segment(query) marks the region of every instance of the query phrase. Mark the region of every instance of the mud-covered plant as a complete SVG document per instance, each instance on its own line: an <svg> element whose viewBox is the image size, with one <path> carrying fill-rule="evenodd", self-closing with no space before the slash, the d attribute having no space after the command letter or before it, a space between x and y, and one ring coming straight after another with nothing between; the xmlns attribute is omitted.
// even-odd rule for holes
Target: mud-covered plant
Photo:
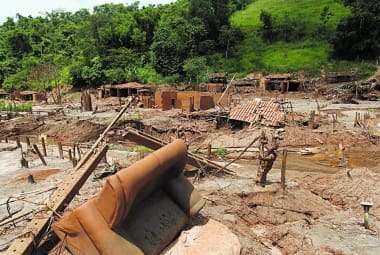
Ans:
<svg viewBox="0 0 380 255"><path fill-rule="evenodd" d="M227 153L227 149L224 147L218 147L216 151L216 153L221 159L225 159L224 158Z"/></svg>
<svg viewBox="0 0 380 255"><path fill-rule="evenodd" d="M140 156L140 159L144 157L148 154L152 152L153 152L153 150L147 147L139 145L137 145L133 147L133 151L138 152Z"/></svg>
<svg viewBox="0 0 380 255"><path fill-rule="evenodd" d="M133 147L133 151L138 152L146 153L150 153L154 151L153 150L147 147L141 145L137 145Z"/></svg>

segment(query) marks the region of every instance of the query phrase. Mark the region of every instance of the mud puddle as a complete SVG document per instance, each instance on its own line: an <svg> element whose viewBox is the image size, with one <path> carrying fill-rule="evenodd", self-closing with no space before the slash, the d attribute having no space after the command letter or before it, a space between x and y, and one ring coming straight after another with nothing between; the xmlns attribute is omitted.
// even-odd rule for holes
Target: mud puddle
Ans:
<svg viewBox="0 0 380 255"><path fill-rule="evenodd" d="M335 173L343 169L350 168L348 169L357 168L373 168L380 165L380 151L351 151L347 152L343 155L340 151L329 151L308 155L303 155L293 152L288 152L286 167L287 171L309 172L328 173ZM238 171L243 172L246 170L251 172L253 168L257 169L258 160L250 161L241 161L235 162L242 166ZM279 155L273 167L275 169L281 169L282 159L282 153L279 151Z"/></svg>

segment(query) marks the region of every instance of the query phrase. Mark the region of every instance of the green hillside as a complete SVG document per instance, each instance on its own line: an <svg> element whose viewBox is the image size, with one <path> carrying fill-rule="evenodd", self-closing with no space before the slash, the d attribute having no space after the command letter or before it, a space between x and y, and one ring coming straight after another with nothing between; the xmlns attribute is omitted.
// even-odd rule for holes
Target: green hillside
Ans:
<svg viewBox="0 0 380 255"><path fill-rule="evenodd" d="M320 19L320 15L324 7L327 5L333 14L328 24L335 27L341 19L349 14L349 10L335 0L318 0L320 1L312 0L256 0L244 10L235 12L231 19L232 24L235 26L247 29L257 28L261 26L260 15L261 9L269 12L276 17L283 17L286 15L299 18L310 28L313 28L321 23Z"/></svg>
<svg viewBox="0 0 380 255"><path fill-rule="evenodd" d="M335 0L323 0L319 1L311 0L257 0L247 6L244 10L236 12L232 15L230 21L233 26L240 29L244 32L246 39L238 46L234 61L235 63L230 65L239 68L239 72L244 73L252 71L283 72L302 72L308 75L320 75L320 71L323 65L327 71L336 71L339 69L349 69L353 68L357 69L365 75L372 71L372 66L363 64L358 64L351 62L342 62L331 59L332 46L330 45L329 41L334 35L336 27L340 20L350 14L350 10ZM286 29L296 27L300 31L296 31L298 38L285 41L280 39L271 42L263 41L259 28L263 26L260 16L262 9L271 15L274 23L278 26L277 30ZM324 8L327 9L328 17L324 20L321 18Z"/></svg>

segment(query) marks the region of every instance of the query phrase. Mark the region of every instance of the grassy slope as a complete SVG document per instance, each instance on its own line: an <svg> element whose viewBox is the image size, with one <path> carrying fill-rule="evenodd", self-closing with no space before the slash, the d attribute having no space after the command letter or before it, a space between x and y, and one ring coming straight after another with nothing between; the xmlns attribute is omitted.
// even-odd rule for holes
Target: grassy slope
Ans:
<svg viewBox="0 0 380 255"><path fill-rule="evenodd" d="M289 16L302 18L307 25L312 27L320 24L320 14L325 6L329 6L329 10L335 15L330 18L329 25L335 27L341 18L346 16L349 14L349 10L340 4L335 0L258 0L248 5L245 10L237 12L232 16L231 21L234 26L250 29L261 27L260 15L261 9L270 12L273 16L282 17L288 14Z"/></svg>
<svg viewBox="0 0 380 255"><path fill-rule="evenodd" d="M287 43L279 42L269 45L267 45L258 38L257 31L261 24L259 17L261 10L266 10L276 17L280 17L287 15L301 19L305 22L307 29L311 31L315 31L317 26L321 24L320 15L325 6L330 6L329 10L334 14L328 23L329 28L334 30L340 19L348 15L350 10L333 0L257 0L246 7L245 10L237 12L232 16L231 21L232 25L241 28L246 34L246 40L238 47L239 63L239 72L247 72L260 70L274 72L289 72L304 71L308 74L315 75L319 74L322 65L333 66L329 64L329 57L331 49L331 45L325 41L307 38L303 41L292 43Z"/></svg>

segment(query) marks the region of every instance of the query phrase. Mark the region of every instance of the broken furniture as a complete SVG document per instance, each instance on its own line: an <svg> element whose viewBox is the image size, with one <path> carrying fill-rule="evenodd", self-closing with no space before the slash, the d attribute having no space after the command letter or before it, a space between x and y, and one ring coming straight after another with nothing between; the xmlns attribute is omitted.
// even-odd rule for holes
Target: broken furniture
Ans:
<svg viewBox="0 0 380 255"><path fill-rule="evenodd" d="M108 178L99 195L67 214L52 226L53 230L66 245L73 255L86 255L157 254L165 248L177 235L183 228L190 218L201 210L205 203L201 196L182 174L187 157L186 146L184 142L178 139L156 151L129 167Z"/></svg>

